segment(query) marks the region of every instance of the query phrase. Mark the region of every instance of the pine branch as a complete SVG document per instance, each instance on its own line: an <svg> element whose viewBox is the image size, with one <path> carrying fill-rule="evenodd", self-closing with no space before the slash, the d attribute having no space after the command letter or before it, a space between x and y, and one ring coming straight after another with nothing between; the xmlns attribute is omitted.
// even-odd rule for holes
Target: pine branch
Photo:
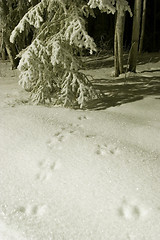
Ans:
<svg viewBox="0 0 160 240"><path fill-rule="evenodd" d="M96 46L92 38L88 34L85 28L85 22L84 18L90 13L89 7L81 1L82 2L75 1L70 5L68 1L60 0L42 0L42 1L29 10L29 12L24 16L11 35L11 41L13 41L19 32L22 32L26 23L33 25L37 29L35 33L36 34L35 38L27 48L21 52L21 60L18 68L21 71L19 83L27 90L31 92L32 99L37 103L44 103L47 101L51 102L56 100L64 106L71 106L78 105L82 108L88 100L97 96L90 82L86 76L79 71L81 63L75 53L75 50L84 48L89 49L91 53L96 50Z"/></svg>
<svg viewBox="0 0 160 240"><path fill-rule="evenodd" d="M10 37L10 42L13 43L14 43L16 36L17 38L18 33L22 33L24 31L26 23L28 23L36 28L38 28L40 27L42 22L43 22L43 16L42 18L47 2L47 0L42 0L42 1L29 10L23 17L13 31Z"/></svg>

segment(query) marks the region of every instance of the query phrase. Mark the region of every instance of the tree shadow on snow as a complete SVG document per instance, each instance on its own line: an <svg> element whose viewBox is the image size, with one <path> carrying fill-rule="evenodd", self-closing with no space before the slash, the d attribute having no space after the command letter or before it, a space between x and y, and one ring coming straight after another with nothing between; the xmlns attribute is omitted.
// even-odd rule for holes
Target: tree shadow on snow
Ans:
<svg viewBox="0 0 160 240"><path fill-rule="evenodd" d="M99 79L95 80L93 84L95 89L99 90L102 94L100 98L98 99L92 100L87 103L87 109L94 110L102 110L111 107L116 106L127 103L136 101L142 99L146 96L151 95L160 95L160 77L154 76L155 77L148 76L150 77L139 76L136 76L132 77L128 77L127 79L123 78L117 78L108 80L106 79Z"/></svg>
<svg viewBox="0 0 160 240"><path fill-rule="evenodd" d="M84 68L88 70L89 69L93 69L113 67L114 65L114 58L113 54L104 55L106 54L99 56L93 56L95 55L88 57L84 57L83 60L84 64ZM156 63L160 61L160 53L144 53L139 55L137 61L137 65L142 65L152 63ZM123 55L124 65L128 65L128 53L127 53Z"/></svg>
<svg viewBox="0 0 160 240"><path fill-rule="evenodd" d="M156 63L160 61L160 53L158 52L156 53L144 53L139 55L137 60L137 64L140 65L152 63Z"/></svg>
<svg viewBox="0 0 160 240"><path fill-rule="evenodd" d="M113 67L114 65L114 60L113 56L109 55L106 56L105 54L104 56L94 57L96 56L85 58L83 60L84 64L85 62L84 67L84 69L88 69L86 70L92 69L96 69L108 67Z"/></svg>

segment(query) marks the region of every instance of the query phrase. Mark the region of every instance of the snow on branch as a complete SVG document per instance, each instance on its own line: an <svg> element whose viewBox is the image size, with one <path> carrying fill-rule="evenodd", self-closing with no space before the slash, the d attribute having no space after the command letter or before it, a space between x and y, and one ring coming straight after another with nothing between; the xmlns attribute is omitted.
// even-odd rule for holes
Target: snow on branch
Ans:
<svg viewBox="0 0 160 240"><path fill-rule="evenodd" d="M101 11L114 14L116 10L115 5L115 0L89 0L88 4L91 8L95 8L98 7Z"/></svg>
<svg viewBox="0 0 160 240"><path fill-rule="evenodd" d="M127 1L125 0L117 0L116 3L116 10L120 12L119 13L123 16L125 11L128 11L130 14L131 17L132 15L131 9Z"/></svg>
<svg viewBox="0 0 160 240"><path fill-rule="evenodd" d="M72 48L69 46L65 47L67 46L65 44L60 42L60 40L59 40L54 37L55 38L50 38L52 39L48 41L50 42L48 45L49 52L51 53L51 62L53 67L55 68L57 64L58 65L62 65L63 68L66 69L77 71L79 68L79 63L75 57L74 56L72 52Z"/></svg>
<svg viewBox="0 0 160 240"><path fill-rule="evenodd" d="M64 38L65 36L66 40L69 40L70 45L74 44L76 46L80 48L84 48L83 47L90 50L91 55L93 51L96 51L96 46L93 40L84 29L83 25L83 21L79 19L75 19L70 22L68 28L67 26L66 30L64 34Z"/></svg>
<svg viewBox="0 0 160 240"><path fill-rule="evenodd" d="M92 51L96 51L96 45L94 42L93 38L90 37L85 29L85 22L84 18L80 16L75 6L72 10L71 8L71 14L70 21L67 21L65 25L65 27L64 38L68 41L70 45L74 44L76 47L81 48L89 49L91 54L94 52ZM85 7L82 8L82 13L80 14L87 14L87 11Z"/></svg>
<svg viewBox="0 0 160 240"><path fill-rule="evenodd" d="M22 55L18 68L21 71L19 83L25 90L30 91L33 97L33 101L37 102L43 102L47 99L51 100L50 94L54 89L55 85L54 75L52 69L52 65L50 62L50 58L49 58L47 50L43 42L38 39L35 39L32 43L25 51Z"/></svg>
<svg viewBox="0 0 160 240"><path fill-rule="evenodd" d="M25 15L12 33L11 38L13 42L18 32L23 32L26 22L38 29L35 33L35 37L31 44L26 49L21 52L21 59L18 67L21 73L19 83L25 89L31 92L32 100L37 103L53 102L57 102L65 106L73 106L77 105L83 107L87 100L98 97L92 85L85 74L79 71L81 64L80 58L77 55L77 50L84 48L90 50L90 54L97 49L93 39L88 34L85 27L86 23L85 18L94 11L88 7L85 1L73 1L71 5L69 0L42 0L40 3L30 9L26 15Z"/></svg>
<svg viewBox="0 0 160 240"><path fill-rule="evenodd" d="M60 103L62 102L64 106L68 106L75 105L76 103L81 107L79 108L83 108L88 100L99 97L93 89L92 85L89 81L85 74L81 73L83 72L78 72L66 71L63 77L62 82L61 89L61 93L58 100Z"/></svg>
<svg viewBox="0 0 160 240"><path fill-rule="evenodd" d="M131 10L129 6L128 1L124 0L89 0L88 5L92 8L97 8L97 7L103 12L111 13L114 14L117 10L121 10L120 11L123 15L125 11L129 11L130 15L132 16Z"/></svg>
<svg viewBox="0 0 160 240"><path fill-rule="evenodd" d="M26 23L30 23L28 24L35 26L33 27L38 28L40 27L42 22L43 22L43 16L42 18L47 2L47 0L42 0L42 1L29 10L23 17L20 21L18 25L16 27L12 32L10 38L10 42L13 43L14 43L16 36L17 38L18 33L22 33L24 31Z"/></svg>

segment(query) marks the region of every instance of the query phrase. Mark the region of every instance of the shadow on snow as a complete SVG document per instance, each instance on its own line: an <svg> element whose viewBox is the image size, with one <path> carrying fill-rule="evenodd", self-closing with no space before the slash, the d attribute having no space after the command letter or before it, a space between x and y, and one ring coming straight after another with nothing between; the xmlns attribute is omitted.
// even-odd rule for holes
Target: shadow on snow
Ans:
<svg viewBox="0 0 160 240"><path fill-rule="evenodd" d="M154 96L160 95L160 76L152 76L147 73L157 74L160 70L160 66L154 68L148 69L148 65L147 65L145 70L144 66L142 71L127 77L123 73L123 77L113 78L109 77L109 79L94 79L93 84L95 89L99 90L102 94L99 99L92 100L88 102L86 108L92 110L102 110L111 107L139 100L149 95L156 95ZM85 65L86 69L96 69L106 67L104 68L109 68L114 66L114 58L108 55L109 56L103 56L87 58L85 60ZM160 60L160 53L145 53L138 56L137 66L140 65L158 63ZM124 64L128 65L127 64L128 60L128 54L124 54Z"/></svg>
<svg viewBox="0 0 160 240"><path fill-rule="evenodd" d="M110 107L117 106L122 104L131 102L139 100L144 98L145 96L150 95L156 95L156 96L160 94L160 77L155 77L133 76L135 77L130 77L126 79L123 78L119 79L119 78L112 80L103 79L99 79L95 80L93 84L95 89L100 90L102 93L101 97L98 99L93 100L88 102L87 105L87 109L94 110L102 110Z"/></svg>

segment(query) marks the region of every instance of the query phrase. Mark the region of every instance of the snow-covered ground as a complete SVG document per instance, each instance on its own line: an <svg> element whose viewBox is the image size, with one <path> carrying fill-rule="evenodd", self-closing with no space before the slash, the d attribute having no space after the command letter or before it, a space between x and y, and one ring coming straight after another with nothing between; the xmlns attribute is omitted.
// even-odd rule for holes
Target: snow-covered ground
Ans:
<svg viewBox="0 0 160 240"><path fill-rule="evenodd" d="M92 68L94 61L89 60L90 64L86 73L93 76L96 87L103 91L104 97L100 100L89 103L88 110L73 110L60 107L41 106L35 106L28 101L28 93L24 92L17 84L18 72L10 70L9 63L1 62L0 67L0 240L160 240L160 94L160 59L156 56L146 63L147 56L137 65L138 75L121 76L115 79L110 77L113 70L109 63L112 59L108 59L108 68Z"/></svg>

